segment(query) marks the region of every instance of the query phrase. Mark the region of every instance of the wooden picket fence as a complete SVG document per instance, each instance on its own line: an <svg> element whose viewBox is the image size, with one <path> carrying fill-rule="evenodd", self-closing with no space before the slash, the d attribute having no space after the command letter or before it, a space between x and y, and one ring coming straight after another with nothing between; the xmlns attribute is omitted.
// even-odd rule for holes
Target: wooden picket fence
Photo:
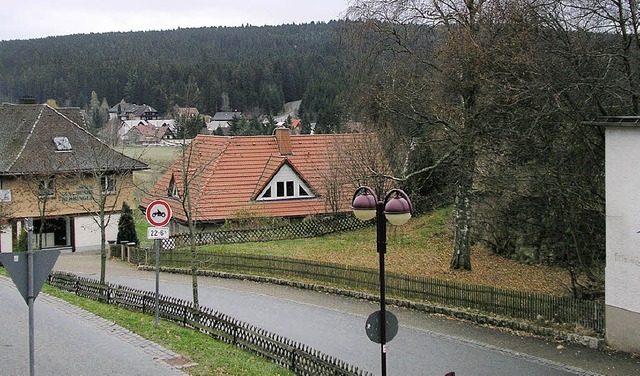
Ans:
<svg viewBox="0 0 640 376"><path fill-rule="evenodd" d="M168 296L159 295L159 317L194 329L237 347L254 353L298 375L370 376L371 374L336 358L327 355L309 347L240 321L205 307L196 312L191 302ZM100 284L99 281L80 277L70 273L54 272L49 276L48 283L53 286L86 298L148 314L155 314L155 293L112 284Z"/></svg>
<svg viewBox="0 0 640 376"><path fill-rule="evenodd" d="M372 221L363 222L359 220L352 215L338 215L325 218L321 217L281 226L247 229L221 230L210 232L203 232L195 234L196 245L217 244L241 243L250 242L261 242L302 238L307 238L316 237L338 232L349 231L373 225ZM173 235L168 239L163 239L161 243L164 250L168 250L177 249L188 246L191 240L188 233Z"/></svg>

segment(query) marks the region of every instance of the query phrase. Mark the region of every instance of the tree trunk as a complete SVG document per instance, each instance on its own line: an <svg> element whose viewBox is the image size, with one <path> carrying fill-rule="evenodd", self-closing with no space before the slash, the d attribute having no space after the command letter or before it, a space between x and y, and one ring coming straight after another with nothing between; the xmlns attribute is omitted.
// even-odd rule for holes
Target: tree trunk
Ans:
<svg viewBox="0 0 640 376"><path fill-rule="evenodd" d="M460 176L457 183L454 212L454 225L455 229L454 238L454 246L453 253L450 265L451 269L467 270L471 270L471 233L472 217L471 200L473 185L475 166L475 154L473 150L474 141L473 134L467 132L467 137L464 142L461 152L461 157Z"/></svg>
<svg viewBox="0 0 640 376"><path fill-rule="evenodd" d="M454 247L453 253L450 265L452 269L471 270L471 251L470 238L471 216L471 206L470 202L471 184L466 180L458 183L456 197L454 212L455 216L455 224Z"/></svg>
<svg viewBox="0 0 640 376"><path fill-rule="evenodd" d="M197 252L195 236L195 231L193 221L189 220L190 243L191 255L191 265L192 287L192 292L193 304L195 313L199 312L199 305L198 282L198 267Z"/></svg>
<svg viewBox="0 0 640 376"><path fill-rule="evenodd" d="M103 213L102 215L101 213L100 220L101 244L101 255L100 278L100 283L105 285L106 273L106 267L107 255L105 243L106 243L106 226Z"/></svg>

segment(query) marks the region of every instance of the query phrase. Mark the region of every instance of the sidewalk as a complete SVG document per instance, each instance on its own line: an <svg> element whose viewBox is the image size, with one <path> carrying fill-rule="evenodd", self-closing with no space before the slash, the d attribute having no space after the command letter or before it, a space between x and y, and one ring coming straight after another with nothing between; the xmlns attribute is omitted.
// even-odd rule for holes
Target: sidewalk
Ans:
<svg viewBox="0 0 640 376"><path fill-rule="evenodd" d="M178 368L187 362L179 355L113 323L55 297L40 292L34 304L34 315L35 375L42 375L147 375L168 376L185 375ZM10 279L0 275L0 323L0 375L29 375L28 314L28 307Z"/></svg>

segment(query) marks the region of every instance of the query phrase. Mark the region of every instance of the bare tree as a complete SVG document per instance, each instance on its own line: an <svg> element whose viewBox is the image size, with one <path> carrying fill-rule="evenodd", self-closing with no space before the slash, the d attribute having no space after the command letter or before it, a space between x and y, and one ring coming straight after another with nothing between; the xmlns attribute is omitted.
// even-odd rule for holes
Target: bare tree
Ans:
<svg viewBox="0 0 640 376"><path fill-rule="evenodd" d="M120 210L122 203L130 198L134 191L133 171L141 168L141 164L134 159L128 158L103 144L102 147L95 147L91 149L91 163L94 167L88 170L80 170L68 175L67 184L82 192L69 204L90 215L100 232L100 253L101 257L100 282L105 284L107 252L106 246L107 242L107 231L112 219L112 215ZM76 161L77 165L87 163L85 154L82 161Z"/></svg>
<svg viewBox="0 0 640 376"><path fill-rule="evenodd" d="M403 144L404 156L395 164L396 180L405 181L413 175L431 170L437 166L425 166L418 171L406 171L408 154L412 152L417 137L428 135L441 140L439 161L457 160L455 191L455 243L450 267L457 269L471 269L470 255L471 199L475 170L477 133L483 129L482 108L479 96L481 89L478 60L482 55L482 41L479 24L482 1L420 2L354 1L349 14L360 22L355 25L364 27L359 37L360 51L375 51L376 56L366 53L362 62L369 67L364 70L369 75L376 71L373 94L370 98L375 110L373 116L367 115L368 121L384 125L385 130L393 130L398 144ZM402 121L406 126L390 126L394 119Z"/></svg>
<svg viewBox="0 0 640 376"><path fill-rule="evenodd" d="M183 139L179 161L179 169L173 171L169 185L167 194L171 199L179 202L186 220L187 227L189 235L189 247L191 255L192 298L195 311L199 312L198 275L198 264L196 234L197 233L198 209L200 195L195 194L195 201L193 192L197 192L202 188L203 176L209 166L217 160L220 155L219 153L213 155L207 154L207 148L200 148L200 142L205 136L199 136L189 142L185 139Z"/></svg>
<svg viewBox="0 0 640 376"><path fill-rule="evenodd" d="M345 187L355 190L359 186L370 186L380 196L394 185L394 181L390 178L392 174L390 167L386 160L384 153L377 136L372 133L348 133L326 137L325 158L328 168L319 172L322 177L324 192L327 204L332 212L336 213L343 208L345 197L350 197L350 191L345 191Z"/></svg>
<svg viewBox="0 0 640 376"><path fill-rule="evenodd" d="M599 130L580 127L581 121L616 109L614 102L626 93L633 110L636 90L634 66L624 63L632 54L623 49L614 54L601 50L612 35L592 32L605 30L603 23L593 23L596 14L624 15L625 24L610 22L611 30L618 28L623 46L633 45L630 31L636 30L633 9L604 12L603 4L620 5L616 2L553 2L485 0L381 1L352 1L349 13L358 75L354 76L363 98L358 116L393 136L395 150L391 151L395 179L408 182L445 171L454 199L455 240L451 268L471 269L472 228L480 226L482 237L504 225L498 208L506 209L510 227L517 223L534 232L529 243L548 255L566 254L576 258L588 248L599 248L600 239L589 245L578 235L602 229L601 138ZM559 223L545 219L558 211L549 202L561 204L575 214L572 225L558 213L552 217ZM505 230L500 230L501 236L495 247L515 248L526 236L519 233L517 241L504 238ZM564 227L559 233L573 232L575 241L561 241L557 226ZM590 192L591 205L575 205L586 201L578 193ZM591 228L578 226L578 217ZM561 244L572 244L560 252Z"/></svg>

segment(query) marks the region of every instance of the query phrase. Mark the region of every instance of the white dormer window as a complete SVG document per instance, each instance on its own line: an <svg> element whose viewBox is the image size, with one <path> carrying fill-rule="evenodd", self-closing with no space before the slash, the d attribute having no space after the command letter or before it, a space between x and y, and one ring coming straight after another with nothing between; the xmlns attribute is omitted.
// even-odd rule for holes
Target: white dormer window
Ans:
<svg viewBox="0 0 640 376"><path fill-rule="evenodd" d="M281 169L275 174L273 178L265 187L257 197L256 201L279 200L301 198L310 198L314 197L311 193L310 189L289 165L283 165Z"/></svg>
<svg viewBox="0 0 640 376"><path fill-rule="evenodd" d="M62 152L67 151L71 151L72 147L67 137L54 137L53 140L55 145L56 151L60 151Z"/></svg>

